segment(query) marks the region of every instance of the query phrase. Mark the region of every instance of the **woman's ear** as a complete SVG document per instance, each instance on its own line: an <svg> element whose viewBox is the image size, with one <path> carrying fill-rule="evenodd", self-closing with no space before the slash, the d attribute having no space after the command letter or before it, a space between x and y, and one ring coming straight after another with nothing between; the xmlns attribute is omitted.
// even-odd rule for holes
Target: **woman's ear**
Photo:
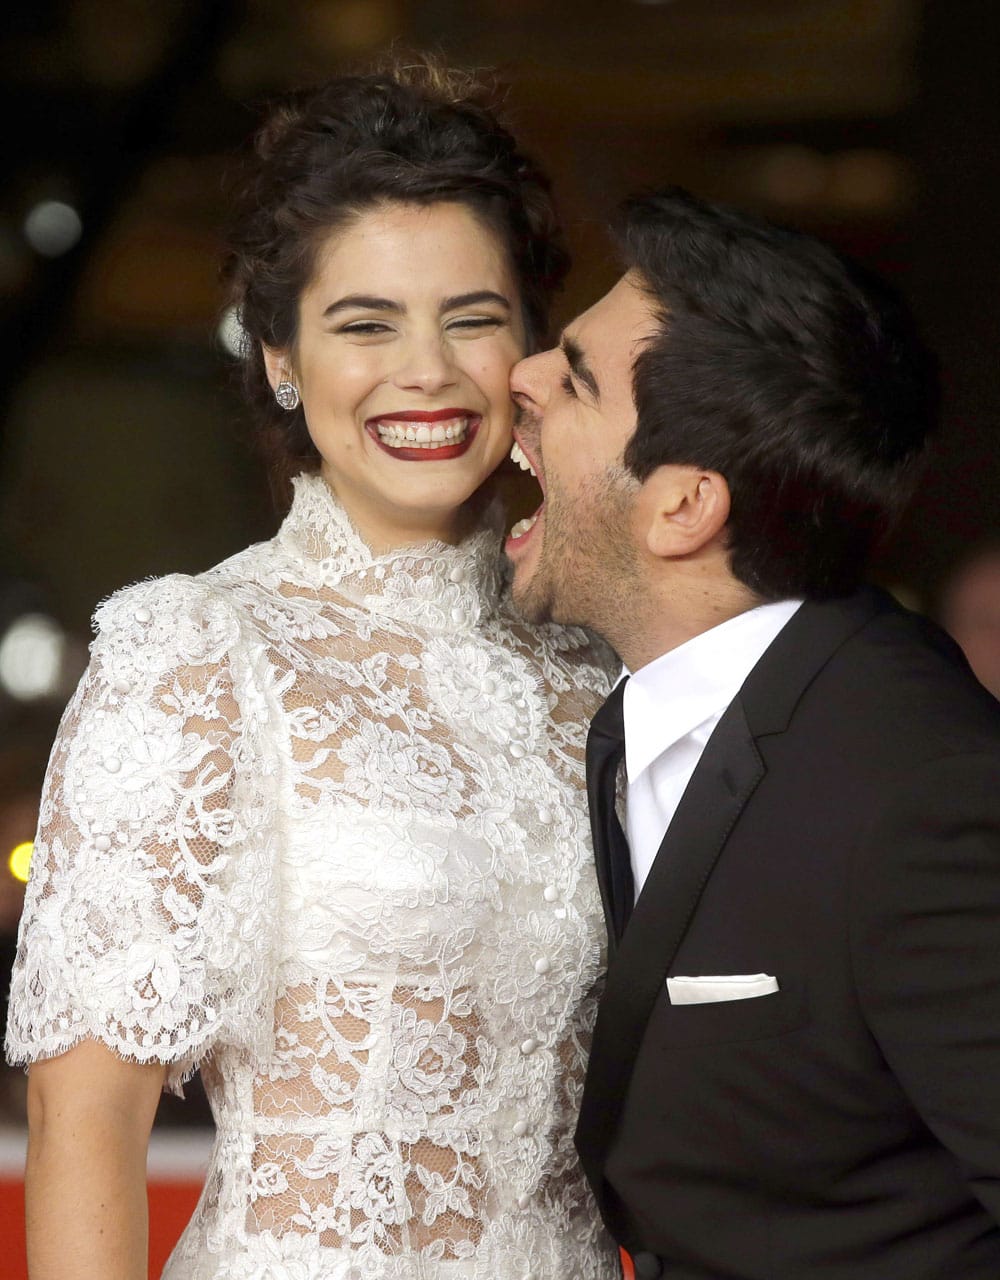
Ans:
<svg viewBox="0 0 1000 1280"><path fill-rule="evenodd" d="M728 521L731 503L728 485L720 473L687 466L666 465L657 469L646 481L640 507L645 525L646 547L651 554L660 558L674 558L689 555L702 549L719 536Z"/></svg>
<svg viewBox="0 0 1000 1280"><path fill-rule="evenodd" d="M287 352L269 347L262 342L261 346L267 377L272 390L276 390L281 381L294 381L294 372Z"/></svg>

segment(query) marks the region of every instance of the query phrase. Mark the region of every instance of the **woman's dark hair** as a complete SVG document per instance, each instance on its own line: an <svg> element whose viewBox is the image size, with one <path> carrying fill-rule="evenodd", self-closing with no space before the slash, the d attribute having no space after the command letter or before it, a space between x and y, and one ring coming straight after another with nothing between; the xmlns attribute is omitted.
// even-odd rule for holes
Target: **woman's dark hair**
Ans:
<svg viewBox="0 0 1000 1280"><path fill-rule="evenodd" d="M731 491L731 511L726 530L733 575L764 598L835 596L857 587L872 548L911 495L939 406L935 362L921 343L906 305L886 283L815 239L670 188L631 199L624 207L618 236L625 267L638 273L659 314L659 330L636 360L632 381L638 422L623 461L640 481L663 463L687 464L721 473Z"/></svg>
<svg viewBox="0 0 1000 1280"><path fill-rule="evenodd" d="M279 487L300 470L317 470L320 458L308 435L301 406L289 414L277 406L266 375L261 346L290 349L296 338L299 298L313 276L317 252L331 232L387 201L427 206L442 201L463 203L498 233L508 252L520 291L529 345L536 348L546 336L550 298L563 281L569 264L546 177L518 147L491 107L489 89L469 74L444 68L427 57L397 64L366 74L342 76L316 89L291 94L275 104L257 136L230 231L224 272L243 330L243 387L260 424L260 443L275 472Z"/></svg>

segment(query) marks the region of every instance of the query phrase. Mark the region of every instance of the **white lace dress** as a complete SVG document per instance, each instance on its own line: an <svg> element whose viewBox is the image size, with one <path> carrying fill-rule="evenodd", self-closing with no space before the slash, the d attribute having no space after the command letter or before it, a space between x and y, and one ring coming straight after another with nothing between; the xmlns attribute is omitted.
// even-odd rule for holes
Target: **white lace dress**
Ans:
<svg viewBox="0 0 1000 1280"><path fill-rule="evenodd" d="M13 981L6 1052L17 1063L58 1054L89 1035L132 1060L167 1062L174 1089L200 1064L218 1130L204 1195L163 1275L171 1280L504 1280L613 1277L619 1270L576 1162L572 1137L602 961L604 927L589 844L582 761L587 720L608 689L608 661L577 631L520 624L501 601L497 534L484 531L456 549L437 543L374 557L318 477L299 478L293 508L276 537L195 578L176 575L126 588L101 607L90 669L66 712L50 765Z"/></svg>

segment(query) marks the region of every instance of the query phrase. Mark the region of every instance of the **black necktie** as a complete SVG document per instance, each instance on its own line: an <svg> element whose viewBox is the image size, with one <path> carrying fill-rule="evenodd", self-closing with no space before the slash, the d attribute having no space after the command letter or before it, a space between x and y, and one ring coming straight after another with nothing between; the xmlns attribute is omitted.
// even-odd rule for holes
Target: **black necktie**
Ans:
<svg viewBox="0 0 1000 1280"><path fill-rule="evenodd" d="M599 874L609 907L608 915L616 943L620 940L634 904L634 885L629 847L616 810L617 773L625 751L623 697L627 676L615 688L593 718L587 739L586 762L588 793L591 809L591 823Z"/></svg>

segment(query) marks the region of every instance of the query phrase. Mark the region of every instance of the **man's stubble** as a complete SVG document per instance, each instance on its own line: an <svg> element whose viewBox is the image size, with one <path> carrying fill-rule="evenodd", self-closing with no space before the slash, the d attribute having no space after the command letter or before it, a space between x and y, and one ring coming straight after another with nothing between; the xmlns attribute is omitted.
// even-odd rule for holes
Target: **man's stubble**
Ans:
<svg viewBox="0 0 1000 1280"><path fill-rule="evenodd" d="M588 627L619 651L641 623L645 602L637 550L632 533L635 494L639 484L622 466L616 466L588 485L573 502L564 504L550 488L546 501L541 552L532 580L519 592L515 578L513 601L519 612L531 622L553 622Z"/></svg>

